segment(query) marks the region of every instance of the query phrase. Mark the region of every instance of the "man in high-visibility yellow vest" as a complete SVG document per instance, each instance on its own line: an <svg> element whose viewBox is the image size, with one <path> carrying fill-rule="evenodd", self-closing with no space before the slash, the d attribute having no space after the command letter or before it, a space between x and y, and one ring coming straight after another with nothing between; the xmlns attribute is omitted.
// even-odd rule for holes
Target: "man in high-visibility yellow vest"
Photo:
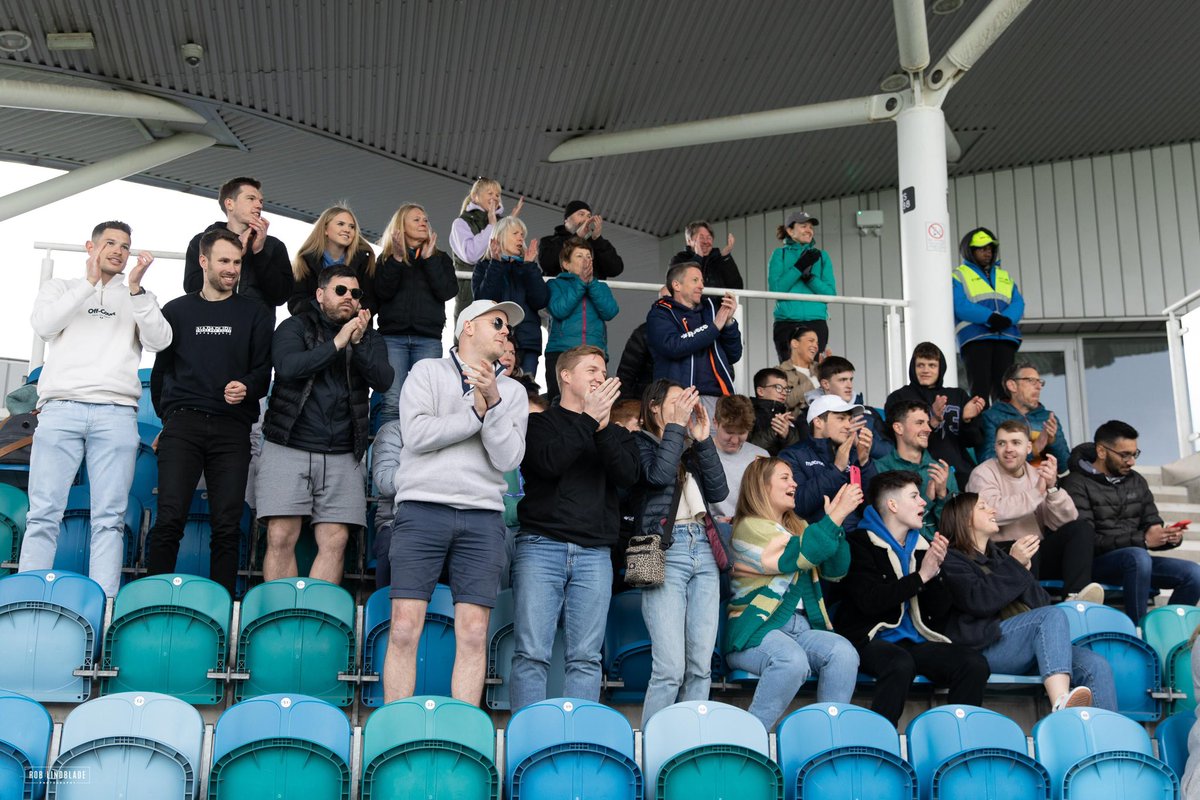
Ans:
<svg viewBox="0 0 1200 800"><path fill-rule="evenodd" d="M967 232L959 245L963 263L954 270L952 277L957 341L967 372L972 394L991 399L1004 396L1002 377L1005 371L1013 362L1022 339L1018 325L1024 313L1024 300L1011 276L1000 267L999 241L990 230L980 227Z"/></svg>

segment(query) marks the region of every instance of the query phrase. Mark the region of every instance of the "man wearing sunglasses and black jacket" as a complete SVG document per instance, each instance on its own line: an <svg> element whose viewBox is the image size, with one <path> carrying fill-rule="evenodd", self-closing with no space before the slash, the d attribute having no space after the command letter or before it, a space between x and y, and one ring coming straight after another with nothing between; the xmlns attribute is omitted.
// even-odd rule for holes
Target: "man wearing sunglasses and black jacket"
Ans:
<svg viewBox="0 0 1200 800"><path fill-rule="evenodd" d="M268 543L263 568L266 581L298 575L295 551L303 516L310 516L318 549L309 577L340 584L345 547L351 526L366 525L365 484L362 461L368 445L369 388L382 392L391 386L393 375L382 336L370 327L370 313L360 308L362 293L356 274L345 266L335 266L321 272L313 306L284 321L275 331L271 346L275 380L263 426L265 440L257 476L256 488L258 517L268 519Z"/></svg>

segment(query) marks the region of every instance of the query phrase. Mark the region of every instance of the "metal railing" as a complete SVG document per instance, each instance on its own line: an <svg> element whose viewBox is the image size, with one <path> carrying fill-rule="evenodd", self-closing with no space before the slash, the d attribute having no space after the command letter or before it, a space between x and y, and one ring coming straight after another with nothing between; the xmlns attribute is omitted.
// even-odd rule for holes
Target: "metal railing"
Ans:
<svg viewBox="0 0 1200 800"><path fill-rule="evenodd" d="M1200 308L1187 313L1186 308L1200 299L1200 289L1167 306L1162 313L1167 316L1166 327L1180 458L1184 458L1197 452L1197 443L1200 439L1200 409L1195 408L1200 405ZM1188 321L1195 326L1194 330L1188 327ZM1190 337L1192 347L1187 346ZM1189 370L1189 359L1193 362Z"/></svg>

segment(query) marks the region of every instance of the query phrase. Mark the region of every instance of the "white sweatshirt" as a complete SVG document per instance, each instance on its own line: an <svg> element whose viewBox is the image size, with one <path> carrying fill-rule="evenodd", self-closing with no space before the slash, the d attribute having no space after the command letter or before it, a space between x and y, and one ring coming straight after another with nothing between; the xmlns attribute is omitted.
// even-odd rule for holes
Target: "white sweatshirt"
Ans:
<svg viewBox="0 0 1200 800"><path fill-rule="evenodd" d="M148 352L160 352L171 344L172 332L151 292L132 297L122 275L116 275L106 285L99 281L94 287L85 279L66 280L54 279L43 284L34 303L31 324L36 334L51 345L38 385L39 407L52 400L68 400L89 403L137 406L142 392L138 372L143 346Z"/></svg>

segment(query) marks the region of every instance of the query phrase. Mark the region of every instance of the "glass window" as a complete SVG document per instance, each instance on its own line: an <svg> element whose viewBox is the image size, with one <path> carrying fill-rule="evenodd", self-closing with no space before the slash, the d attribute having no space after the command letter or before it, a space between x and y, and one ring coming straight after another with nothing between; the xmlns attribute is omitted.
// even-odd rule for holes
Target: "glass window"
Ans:
<svg viewBox="0 0 1200 800"><path fill-rule="evenodd" d="M1017 353L1016 361L1027 360L1036 367L1045 384L1040 396L1040 401L1049 411L1053 412L1059 424L1060 435L1067 435L1068 444L1072 447L1078 443L1067 433L1072 430L1069 410L1070 406L1068 399L1069 387L1066 355L1062 350L1046 351L1026 351L1022 350ZM1059 470L1066 470L1066 465L1062 464Z"/></svg>
<svg viewBox="0 0 1200 800"><path fill-rule="evenodd" d="M1085 390L1089 421L1093 430L1107 420L1118 419L1128 423L1139 431L1140 464L1161 465L1176 460L1178 451L1176 424L1166 337L1133 338L1083 338L1083 353Z"/></svg>

